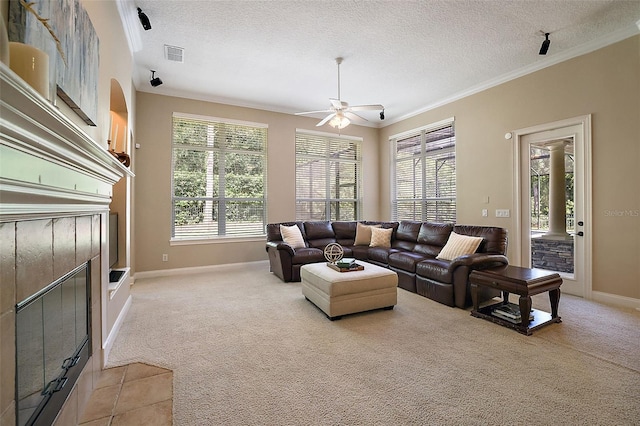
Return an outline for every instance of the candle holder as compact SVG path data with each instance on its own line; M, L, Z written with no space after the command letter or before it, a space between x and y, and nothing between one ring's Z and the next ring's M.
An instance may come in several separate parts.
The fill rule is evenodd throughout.
M111 154L120 162L126 167L129 167L131 161L130 157L127 153L123 152L116 152L115 150L111 149L111 140L107 140L108 145L109 147L108 152Z

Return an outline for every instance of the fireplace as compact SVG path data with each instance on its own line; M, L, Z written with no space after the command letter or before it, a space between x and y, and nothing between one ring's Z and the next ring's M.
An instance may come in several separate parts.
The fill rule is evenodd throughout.
M31 425L48 425L52 424L91 355L90 312L90 285L89 262L81 265L32 296L16 305L16 388L17 422L18 426Z
M109 301L108 289L107 222L114 184L123 177L134 175L58 109L18 78L4 63L0 64L0 228L0 424L14 425L37 424L75 424L91 393L103 364L109 334L107 308Z

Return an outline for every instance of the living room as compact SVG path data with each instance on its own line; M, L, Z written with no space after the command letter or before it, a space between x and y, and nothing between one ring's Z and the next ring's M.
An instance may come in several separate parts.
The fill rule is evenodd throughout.
M505 139L506 132L514 134L531 128L589 116L591 139L590 242L590 284L583 298L596 313L618 319L629 316L628 311L640 309L640 217L640 195L631 184L639 182L640 138L640 39L637 15L635 26L623 30L615 41L605 41L601 46L526 74L434 106L395 122L387 109L388 125L377 127L351 125L342 130L341 135L362 138L361 220L389 220L391 216L392 155L389 140L395 135L454 118L456 135L457 191L457 223L506 227L511 241L506 254L514 265L520 264L520 249L516 243L519 232L518 203L514 194L516 184L514 139ZM107 148L105 140L109 130L110 93L114 79L122 89L131 134L127 151L135 177L124 178L131 185L125 266L129 267L133 292L138 281L143 284L140 294L153 299L152 279L166 292L170 278L191 291L202 291L201 274L210 274L232 287L236 280L244 280L238 291L261 291L247 284L250 274L242 273L224 278L226 269L245 263L247 272L263 274L273 297L283 297L275 306L292 312L277 319L295 321L307 306L292 298L291 283L276 289L268 271L263 234L238 240L228 239L191 244L171 240L171 120L174 112L266 124L268 128L267 162L268 178L267 214L269 223L295 220L295 137L297 129L315 130L318 119L252 107L154 93L152 89L134 84L135 67L116 2L82 1L100 40L97 126L88 126L61 101L57 107L94 140ZM126 287L123 306L107 320L104 312L100 321L106 323L99 347L105 352L97 364L113 366L113 362L135 361L119 347L109 365L109 353L135 301ZM505 337L490 324L474 323L470 328L484 340L499 333L501 349L509 348L509 335ZM560 314L588 320L588 314L576 307L575 299L560 302ZM384 319L395 313L420 315L420 303L428 303L405 296L401 300L408 310L382 313ZM348 332L362 331L372 316L356 316ZM630 361L619 362L630 372L624 380L635 380L638 374L633 355ZM356 422L355 418L346 414L342 417L324 417L329 424ZM251 296L246 308L254 314L267 314ZM11 401L2 393L2 416L10 416ZM426 328L408 334L415 338L443 330ZM323 341L332 342L331 330L322 324ZM444 317L452 314L429 303L428 308ZM494 211L504 209L514 212L510 217L496 217ZM273 396L264 383L254 383L255 388ZM7 329L6 315L9 311L2 302L3 330ZM554 324L552 329L576 330L567 324ZM399 416L397 422L418 422L417 418ZM297 339L302 339L303 331L286 329ZM186 407L179 408L180 420L188 419ZM300 404L320 415L328 415L320 409ZM261 423L258 418L240 416L249 423ZM437 417L422 417L423 423L437 422ZM186 391L184 382L176 382L176 390ZM375 338L399 343L386 334ZM383 353L392 357L394 348L385 347ZM330 403L314 392L323 407ZM632 339L635 334L623 334L618 340ZM375 410L371 409L371 417L361 417L376 422ZM385 321L374 320L377 327L383 330ZM206 316L204 305L193 311ZM626 342L621 347L633 350L633 342ZM7 1L1 2L4 23ZM609 305L627 309L623 315ZM454 381L453 374L436 379ZM287 406L285 401L278 399L277 408ZM235 379L241 380L237 373L226 371ZM199 277L190 284L189 273ZM512 356L525 356L518 348ZM442 391L456 395L453 387ZM250 331L246 339L263 328ZM281 365L273 368L284 375ZM323 361L323 367L329 368L332 363ZM316 384L324 380L313 375ZM219 401L231 402L219 394ZM336 133L329 126L323 131ZM294 417L283 417L295 424ZM575 408L570 415L580 416ZM560 338L552 342L566 344ZM377 359L366 366L376 366ZM191 373L188 379L199 380ZM430 355L438 357L436 348ZM343 337L336 341L347 344Z

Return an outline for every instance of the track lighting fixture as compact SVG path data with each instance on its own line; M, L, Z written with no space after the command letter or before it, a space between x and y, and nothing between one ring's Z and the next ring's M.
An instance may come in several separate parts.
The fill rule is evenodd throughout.
M149 30L152 28L148 16L138 7L137 9L139 18L142 26L144 30Z
M163 84L162 80L160 78L156 77L155 76L155 70L151 70L152 74L151 78L150 83L153 87L156 87Z
M546 55L549 48L550 42L549 37L550 33L544 33L545 39L542 43L539 53L541 55Z
M380 113L379 115L381 120L384 120L385 119L384 108Z

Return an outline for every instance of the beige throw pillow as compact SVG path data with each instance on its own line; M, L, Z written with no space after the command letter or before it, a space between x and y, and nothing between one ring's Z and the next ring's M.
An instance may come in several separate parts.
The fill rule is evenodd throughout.
M375 227L376 228L380 227L380 225L364 225L360 223L357 223L356 234L354 244L356 246L369 246L371 239L371 229Z
M391 237L393 232L393 228L375 228L371 227L371 238L370 247L391 247Z
M442 260L453 260L459 256L473 254L477 249L482 241L482 237L475 237L457 234L453 232L449 235L449 239L436 258Z
M288 244L294 248L302 248L307 247L301 233L300 229L297 225L289 226L280 225L280 231L284 242Z

